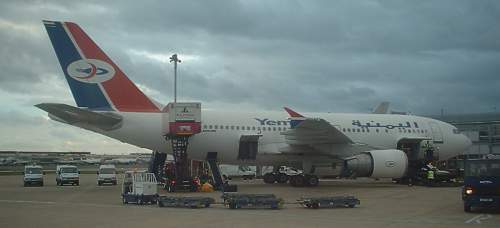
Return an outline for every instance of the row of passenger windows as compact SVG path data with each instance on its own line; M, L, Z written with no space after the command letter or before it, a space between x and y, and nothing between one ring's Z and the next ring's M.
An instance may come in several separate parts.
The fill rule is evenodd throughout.
M203 129L226 130L238 130L269 131L284 131L288 129L289 128L283 127L270 127L240 126L218 125L203 125ZM420 134L427 133L427 130L417 129L403 129L399 129L400 134L401 133L418 133ZM365 132L369 133L371 129L365 128L343 128L342 131L345 132ZM389 129L379 130L378 128L374 130L377 133L382 132L389 133Z
M242 130L265 131L284 131L288 129L285 127L259 127L251 126L253 127L247 126L239 126L219 125L203 125L203 129L213 129L218 130L216 129L225 130Z
M399 129L399 133L418 133L420 134L427 133L427 130L418 129L414 130L416 129ZM345 132L365 132L369 133L370 131L370 129L366 128L352 128L354 129L348 128L343 128L342 131ZM388 129L380 130L378 128L374 130L377 133L382 132L389 133L389 131Z

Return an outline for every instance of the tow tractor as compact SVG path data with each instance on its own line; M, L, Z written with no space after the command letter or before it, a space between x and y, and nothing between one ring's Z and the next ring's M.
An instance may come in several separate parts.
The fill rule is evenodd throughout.
M124 178L122 188L122 200L123 204L134 203L141 205L147 203L156 204L158 197L157 185L157 181L153 173L148 173L144 171L125 171Z
M270 184L272 184L276 182L281 183L287 183L293 176L300 175L303 173L301 170L296 169L292 167L282 166L281 166L275 171L270 173L266 173L263 177L264 182Z
M500 208L500 159L475 159L473 160L464 160L465 168L464 185L462 193L462 197L464 205L464 212L471 212L474 207L496 208Z

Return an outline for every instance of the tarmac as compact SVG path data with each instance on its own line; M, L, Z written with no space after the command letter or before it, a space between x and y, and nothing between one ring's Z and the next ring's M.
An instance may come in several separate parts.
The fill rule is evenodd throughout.
M419 186L398 185L386 180L377 181L369 179L347 180L332 180L322 181L318 187L310 188L297 188L282 184L267 185L260 180L244 181L233 181L237 186L240 193L272 193L286 201L284 208L279 210L263 209L229 209L220 204L215 204L208 208L195 209L181 208L160 208L155 205L146 205L122 204L120 194L121 182L115 186L97 186L95 174L81 174L81 186L56 186L54 174L46 174L44 187L23 187L21 175L0 176L0 228L35 227L39 228L50 227L117 227L121 228L134 227L150 228L157 227L284 227L371 227L427 227L485 227L500 228L500 212L484 210L473 213L463 213L460 187L431 188ZM352 195L360 199L361 204L353 208L315 209L304 208L297 204L296 200L303 196L337 196ZM220 192L211 193L173 193L177 196L205 196L212 197L221 203ZM162 190L161 195L173 195Z

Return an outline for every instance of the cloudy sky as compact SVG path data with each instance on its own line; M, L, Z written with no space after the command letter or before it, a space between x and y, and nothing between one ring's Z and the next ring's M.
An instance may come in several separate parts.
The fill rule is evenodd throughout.
M240 110L279 110L286 105L301 111L336 112L368 112L380 101L390 101L392 109L420 114L438 114L442 108L448 113L493 112L500 104L500 1L426 1L372 0L350 1L268 1L162 1L52 1L2 0L0 4L0 138L0 150L73 151L89 151L97 153L113 153L148 152L100 135L48 120L46 113L32 106L42 102L56 102L74 105L73 99L42 23L42 19L77 22L145 93L163 103L172 100L173 73L167 57L177 52L183 61L179 68L179 95L181 99L201 101L204 107L214 109L222 108Z

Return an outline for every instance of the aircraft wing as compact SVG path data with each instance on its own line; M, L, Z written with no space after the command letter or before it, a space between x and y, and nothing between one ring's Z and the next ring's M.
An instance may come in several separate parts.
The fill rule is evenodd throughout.
M121 126L122 121L122 117L116 114L100 112L94 112L89 110L78 108L68 105L64 104L52 103L43 103L35 105L35 106L49 113L49 117L57 121L72 125L81 126L87 128L95 128L108 131L115 129Z
M327 121L323 119L311 118L307 118L299 114L288 108L284 108L290 115L291 129L287 131L282 133L285 137L287 144L292 145L303 145L326 144L351 144L354 142L339 130L333 126Z

